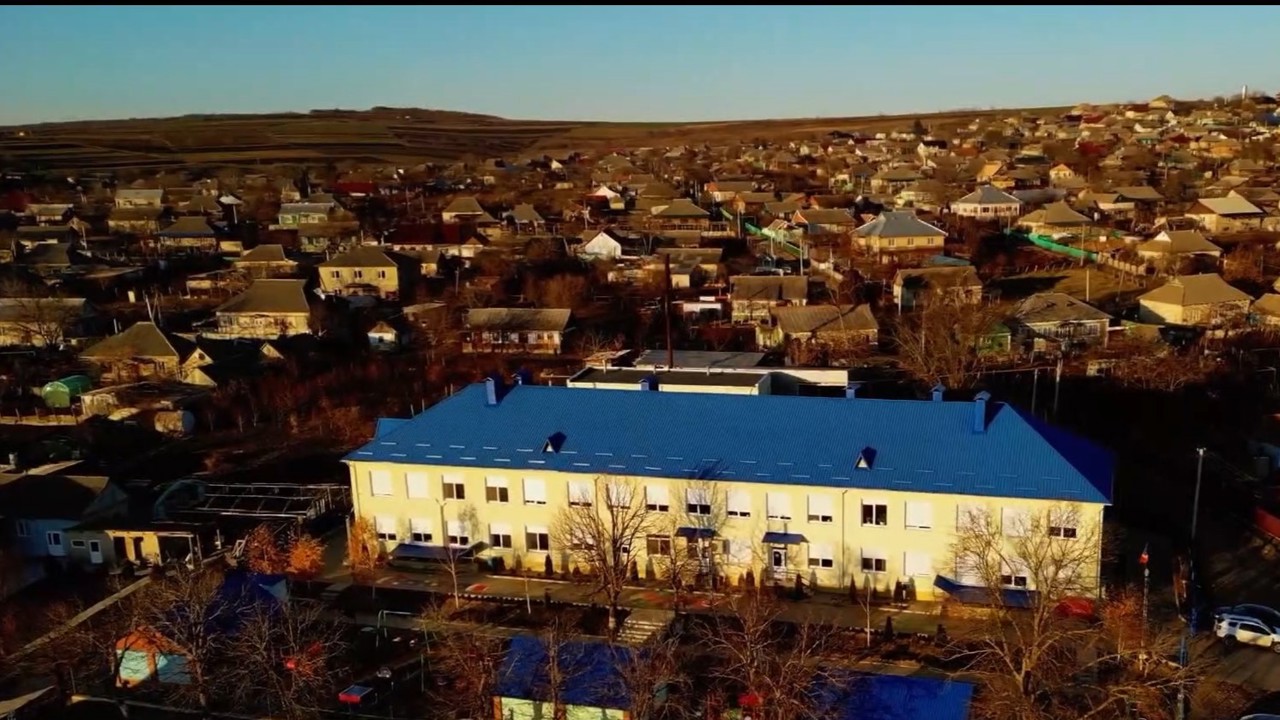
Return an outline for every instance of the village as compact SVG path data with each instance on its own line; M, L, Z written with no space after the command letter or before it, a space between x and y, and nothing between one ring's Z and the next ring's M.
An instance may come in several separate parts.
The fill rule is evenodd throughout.
M0 698L0 718L173 717L529 719L1057 718L1234 718L1280 710L1280 495L1280 114L1276 97L1246 91L1235 97L938 116L769 138L726 129L721 141L655 146L625 143L428 163L261 163L82 171L11 154L40 141L41 126L0 129Z

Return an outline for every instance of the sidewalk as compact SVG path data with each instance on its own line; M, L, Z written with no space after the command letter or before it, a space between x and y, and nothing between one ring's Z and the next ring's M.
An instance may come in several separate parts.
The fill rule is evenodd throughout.
M941 603L918 601L897 605L872 605L869 619L864 606L853 603L845 593L819 592L799 601L782 597L780 617L791 622L815 622L859 630L869 628L876 633L885 628L887 618L893 617L894 632L935 635L941 622L950 637L961 637L982 627L986 622L980 619L943 617ZM591 583L468 573L459 577L459 590L464 597L477 600L494 600L542 602L548 595L553 602L581 605L604 605L604 598L594 592ZM452 578L446 573L422 573L383 569L377 572L373 587L449 594L453 591ZM675 610L674 593L666 589L629 587L622 594L620 604L625 608ZM683 592L680 611L713 613L727 604L729 597L705 592ZM349 577L337 577L336 573L325 579L334 582L351 582Z

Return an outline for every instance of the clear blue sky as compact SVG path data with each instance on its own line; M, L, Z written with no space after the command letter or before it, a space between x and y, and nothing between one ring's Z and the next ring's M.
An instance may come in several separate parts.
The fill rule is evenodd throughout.
M390 105L470 111L516 118L658 121L834 116L1149 99L1158 94L1202 98L1237 91L1243 83L1275 92L1280 84L1270 73L1280 65L1280 7L1044 7L1001 9L964 4L959 7L635 7L448 8L195 6L191 7L11 7L5 11L0 56L0 124L53 120L164 116L198 112L255 112Z

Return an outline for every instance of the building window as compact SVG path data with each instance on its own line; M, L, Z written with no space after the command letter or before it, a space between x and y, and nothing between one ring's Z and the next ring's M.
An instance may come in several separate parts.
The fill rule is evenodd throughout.
M932 504L928 502L912 501L908 501L905 506L905 527L911 529L931 529L933 524L933 519Z
M490 524L490 544L492 548L511 549L513 545L511 526L503 524Z
M647 536L646 551L649 556L670 556L672 553L672 545L670 536L656 535Z
M834 520L834 503L831 495L821 494L810 494L808 497L808 516L807 518L810 523L832 523Z
M387 279L387 271L385 270L379 270L378 273L378 278L381 279Z
M353 271L353 277L356 279L363 279L363 271L358 269Z
M703 516L707 516L711 515L711 505L710 490L707 488L690 488L686 490L686 512L691 515Z
M406 494L409 499L424 499L428 497L428 488L429 482L427 473L414 472L406 473L405 479L406 485Z
M646 504L647 511L656 512L669 512L670 508L670 503L667 488L660 486L646 486L645 490Z
M767 493L766 498L766 514L768 519L781 520L792 520L790 502L790 496L785 493Z
M861 570L865 573L882 573L887 572L887 557L882 551L863 548L861 556Z
M876 501L863 501L862 505L861 524L864 526L887 526L887 504Z
M509 503L509 490L506 478L498 477L486 477L486 501L490 503Z
M568 484L568 494L570 506L579 507L591 507L593 503L593 486L590 481L576 480L571 480Z
M1028 588L1028 577L1025 570L1019 569L1014 569L1006 566L1002 569L1001 580L1001 586L1022 589Z
M28 521L24 520L15 520L15 531L17 536L25 538L30 536L30 525Z
M1030 511L1024 509L1010 508L1002 508L1001 518L1003 534L1008 537L1026 537L1032 523Z
M545 482L539 478L523 478L524 501L526 505L547 505L547 500Z
M908 551L904 553L904 565L903 574L909 576L929 576L934 574L931 555L927 553L915 551Z
M395 518L384 516L377 516L374 521L376 537L379 541L390 542L395 542L397 538L396 522Z
M727 494L727 515L731 517L751 517L751 502L750 495L747 491L737 490L730 490Z
M433 540L433 535L430 522L428 520L420 518L412 518L409 520L410 532L410 542L416 544L430 544Z
M1049 537L1068 539L1073 539L1077 537L1078 522L1075 513L1069 510L1055 508L1050 511L1049 522Z
M526 550L530 552L545 552L550 550L549 532L547 528L539 526L526 526Z
M443 497L447 500L465 500L466 496L465 485L462 477L458 475L446 475L443 479Z
M80 540L71 540L70 543L71 547L81 549L85 548L86 544L84 540Z
M448 521L447 526L447 540L449 545L456 547L465 547L470 545L470 537L465 525L462 521Z
M831 546L822 544L813 544L809 545L808 566L811 568L834 568L834 554Z
M387 497L393 495L392 482L390 471L384 470L371 470L369 473L370 491L371 495L377 497Z
M973 504L960 504L957 509L957 530L961 531L970 530L985 530L990 523L990 513L984 506Z

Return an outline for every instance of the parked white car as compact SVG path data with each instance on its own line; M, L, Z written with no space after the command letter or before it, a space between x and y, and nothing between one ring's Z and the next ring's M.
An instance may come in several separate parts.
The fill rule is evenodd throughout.
M1280 653L1280 633L1254 617L1231 615L1222 615L1216 619L1214 629L1215 635L1229 645L1240 644L1269 648L1274 652Z

